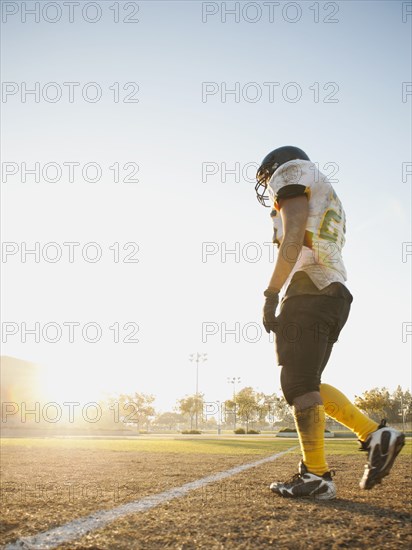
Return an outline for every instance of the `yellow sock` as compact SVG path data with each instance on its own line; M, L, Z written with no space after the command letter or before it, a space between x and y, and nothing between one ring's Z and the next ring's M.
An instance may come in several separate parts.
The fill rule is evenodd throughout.
M309 472L320 476L329 470L325 458L324 440L325 420L325 410L323 405L315 405L302 411L294 413L295 421L298 433L303 456L303 461Z
M378 428L378 424L369 418L364 414L353 404L349 400L346 396L337 389L330 385L321 383L320 388L320 392L322 400L324 404L326 414L350 429L356 434L361 441L365 441L370 434Z

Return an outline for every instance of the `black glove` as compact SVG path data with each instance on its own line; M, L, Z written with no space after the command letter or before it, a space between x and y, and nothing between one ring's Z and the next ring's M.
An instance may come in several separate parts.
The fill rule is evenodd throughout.
M271 289L267 289L264 293L265 299L263 310L263 324L265 329L267 333L274 332L277 325L276 317L275 314L277 306L279 302L279 292Z

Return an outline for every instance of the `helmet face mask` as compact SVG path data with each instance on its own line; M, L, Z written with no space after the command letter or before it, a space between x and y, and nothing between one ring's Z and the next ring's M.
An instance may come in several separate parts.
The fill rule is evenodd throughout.
M255 189L258 201L265 207L271 207L271 205L265 202L270 200L270 196L267 193L268 184L273 174L278 167L277 163L273 165L267 164L262 163L258 170L256 174L256 182Z
M279 166L293 160L310 160L306 153L302 150L293 146L285 146L276 149L269 153L263 160L256 174L256 178L257 182L255 188L258 202L266 207L270 207L273 205L265 203L271 199L267 194L267 190L270 179Z

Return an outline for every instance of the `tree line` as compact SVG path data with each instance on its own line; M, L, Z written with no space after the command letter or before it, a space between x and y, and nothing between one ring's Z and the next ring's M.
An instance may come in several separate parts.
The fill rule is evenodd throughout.
M187 395L177 400L173 411L156 412L153 406L154 396L138 393L121 395L112 400L118 403L120 421L139 430L154 430L177 431L185 429L233 429L243 427L246 433L253 429L274 429L282 427L294 427L292 407L288 405L283 396L275 393L266 394L247 386L238 391L235 396L223 402L215 402L205 401L203 394ZM412 393L399 387L391 393L387 388L372 388L355 397L355 404L376 421L386 418L389 424L398 424L412 421ZM333 420L328 420L329 426L333 425Z
M77 416L74 422L66 423L67 427L90 429L98 429L118 431L147 432L166 432L190 430L229 430L242 429L247 433L253 430L273 430L294 425L292 408L287 404L283 396L275 393L266 394L248 386L239 390L233 397L222 402L214 402L206 401L203 394L187 395L177 400L173 411L157 412L154 406L155 397L150 394L135 392L115 395L100 401L92 411L88 410L87 415ZM386 418L389 424L406 424L412 421L412 393L399 387L391 393L387 388L373 388L354 398L358 407L375 420ZM2 427L11 427L19 425L19 415L17 410L15 414L10 414L10 406L2 407ZM36 422L40 427L56 428L62 426L46 420L43 414L39 414L40 422ZM20 422L25 426L34 424L32 414L28 419ZM331 420L327 420L327 427L338 428Z

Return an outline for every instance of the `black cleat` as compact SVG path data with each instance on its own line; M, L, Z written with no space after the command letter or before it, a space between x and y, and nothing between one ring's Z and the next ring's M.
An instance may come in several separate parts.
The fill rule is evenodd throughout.
M361 489L368 490L381 483L382 479L389 474L395 460L405 443L405 436L402 432L386 426L386 420L383 419L377 430L370 434L365 442L361 442L361 450L368 452L368 462L365 466L365 471L359 485Z
M303 461L299 462L299 472L292 477L288 482L274 482L270 485L270 489L274 492L284 497L295 498L303 498L312 497L321 500L327 500L336 498L336 488L332 478L332 472L327 472L321 476L309 473Z

